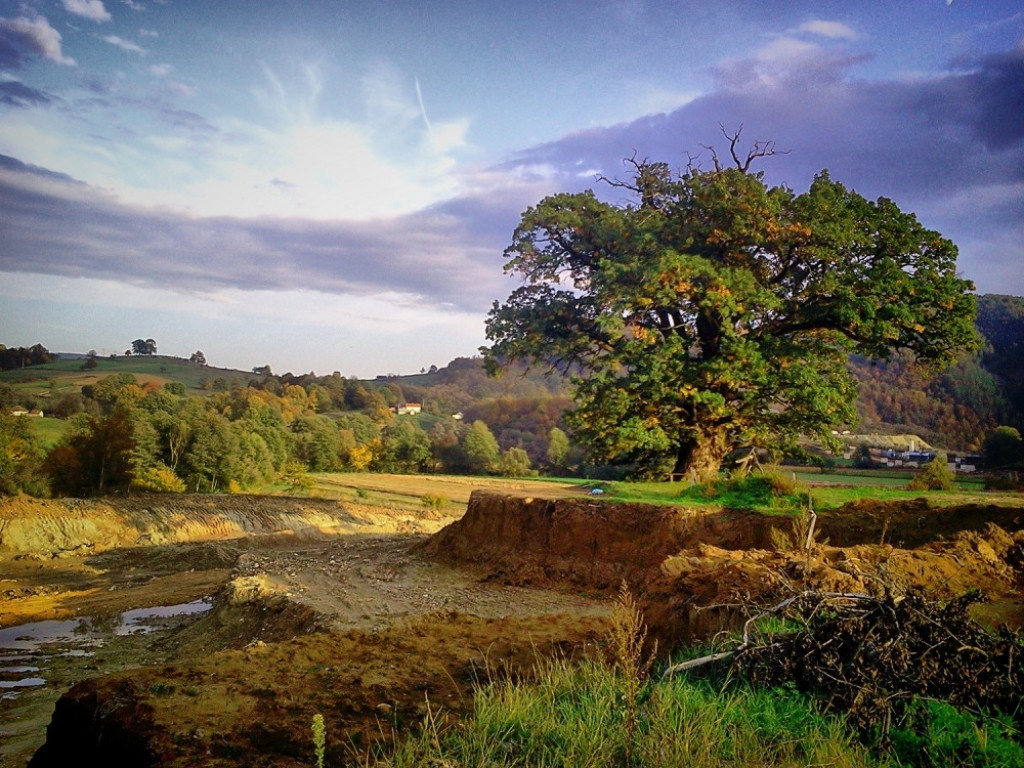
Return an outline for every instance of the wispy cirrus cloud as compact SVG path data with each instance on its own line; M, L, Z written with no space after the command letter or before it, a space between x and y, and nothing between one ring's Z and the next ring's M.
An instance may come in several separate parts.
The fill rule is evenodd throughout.
M5 81L0 83L0 104L17 107L28 107L48 104L52 102L52 98L47 94L39 90L29 87L18 81Z
M807 33L831 39L843 39L852 40L857 38L856 32L849 26L841 22L817 19L806 22L800 25L797 29L800 32Z
M110 44L129 52L144 55L147 51L137 44L122 38L116 35L108 35L103 37L103 40Z

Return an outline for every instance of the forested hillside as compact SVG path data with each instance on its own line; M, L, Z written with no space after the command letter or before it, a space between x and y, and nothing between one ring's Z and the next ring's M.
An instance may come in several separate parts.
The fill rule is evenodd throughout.
M946 371L930 377L904 360L880 363L857 358L851 360L851 366L860 383L858 407L861 419L860 430L898 431L915 432L934 444L957 450L977 450L985 434L998 425L1024 426L1024 298L998 295L978 296L977 326L986 343L979 353L966 356Z
M53 361L45 347L9 351L18 368L0 373L0 492L30 491L85 495L131 487L168 490L209 490L262 487L274 481L300 487L306 471L362 470L523 475L539 470L562 474L584 470L585 454L567 438L563 415L571 406L565 376L513 365L499 379L487 376L481 358L458 358L445 367L416 375L361 381L339 375L245 373L212 368L192 360L161 357ZM983 348L930 379L906 358L880 363L854 357L849 363L860 384L860 431L916 433L932 444L949 450L976 451L996 426L1005 425L1024 430L1024 297L984 296L979 297L978 327L987 342ZM24 415L30 408L54 418L40 419Z

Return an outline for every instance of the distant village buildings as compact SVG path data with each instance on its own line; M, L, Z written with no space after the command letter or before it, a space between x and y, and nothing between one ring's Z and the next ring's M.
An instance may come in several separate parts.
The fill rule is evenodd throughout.
M11 416L24 416L42 418L44 415L43 411L39 409L32 409L31 411L22 407L14 407L11 411Z
M894 469L915 469L921 467L935 459L940 453L927 447L919 448L915 439L911 439L902 447L896 447L871 445L870 436L858 435L855 442L848 443L843 458L853 458L859 450L864 451L865 447L872 463ZM961 454L949 452L946 457L950 470L955 473L968 474L983 471L981 456L974 454ZM887 439L882 436L875 436L881 443ZM843 436L850 435L844 431ZM834 436L840 434L833 431Z

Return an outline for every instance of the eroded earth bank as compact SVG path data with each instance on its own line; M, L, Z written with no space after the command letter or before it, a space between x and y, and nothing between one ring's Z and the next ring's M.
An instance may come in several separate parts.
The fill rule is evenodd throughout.
M403 515L322 500L234 496L137 496L94 502L15 499L0 502L0 628L0 632L27 632L32 622L90 617L73 630L90 641L84 648L63 640L10 654L0 675L9 685L0 704L0 764L46 766L68 764L314 766L310 721L319 712L328 724L328 765L362 764L365 750L418 726L427 707L453 718L467 710L476 684L498 674L529 671L539 654L598 651L606 629L611 597L624 579L639 598L661 648L738 624L750 608L809 587L840 591L870 591L882 584L920 588L943 598L980 588L991 600L976 608L985 621L1019 626L1024 616L1024 510L1000 507L932 508L922 501L902 505L860 504L819 516L812 556L801 550L789 520L733 511L710 512L582 499L544 500L475 493L460 520L431 511ZM193 613L149 620L151 632L124 630L124 610L181 604L202 606ZM46 683L12 687L26 673Z

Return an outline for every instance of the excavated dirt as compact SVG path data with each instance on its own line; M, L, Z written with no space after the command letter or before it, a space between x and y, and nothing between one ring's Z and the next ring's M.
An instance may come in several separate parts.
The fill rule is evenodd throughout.
M116 621L122 611L143 606L174 605L210 596L214 607L201 615L165 619L159 632L109 637L83 655L66 656L73 643L57 642L15 662L40 668L47 685L19 689L15 697L0 699L0 766L21 766L38 749L32 765L102 764L159 765L312 765L311 715L322 712L329 726L329 764L358 763L374 742L392 743L396 733L420 723L427 703L451 716L470 705L473 685L493 673L530 670L539 653L575 653L596 642L605 630L608 601L555 591L478 582L474 574L416 557L409 549L455 518L430 510L414 515L319 500L220 496L135 496L94 502L11 499L0 502L0 629L42 620L90 616L90 625Z
M461 520L425 511L420 517L317 500L223 496L132 497L95 503L16 500L0 502L0 627L78 615L115 617L127 608L181 603L210 595L214 607L203 614L167 618L158 632L111 638L87 657L44 656L46 684L0 702L0 765L22 765L35 750L32 766L79 764L293 766L315 764L309 724L317 712L327 721L329 765L364 764L367 749L387 744L420 723L428 707L449 719L467 711L475 684L497 674L528 672L538 655L584 653L600 644L607 627L611 595L624 580L640 598L661 648L736 625L752 608L808 587L849 592L913 586L944 598L979 588L989 599L981 619L1018 626L1024 621L1024 508L978 507L935 510L922 501L902 505L856 504L819 517L811 555L796 546L790 520L734 511L711 512L583 499L514 498L477 492Z
M794 542L806 540L805 534L794 532L792 519L733 510L715 511L573 499L519 499L479 493L472 498L466 515L431 538L422 548L424 556L446 563L472 565L486 579L522 585L613 591L624 579L641 600L653 634L665 648L734 627L753 610L805 589L874 593L888 586L900 589L914 587L945 600L974 589L982 591L989 602L975 607L977 618L990 624L1024 624L1024 507L972 506L933 508L923 498L905 504L858 502L818 516L811 556Z

